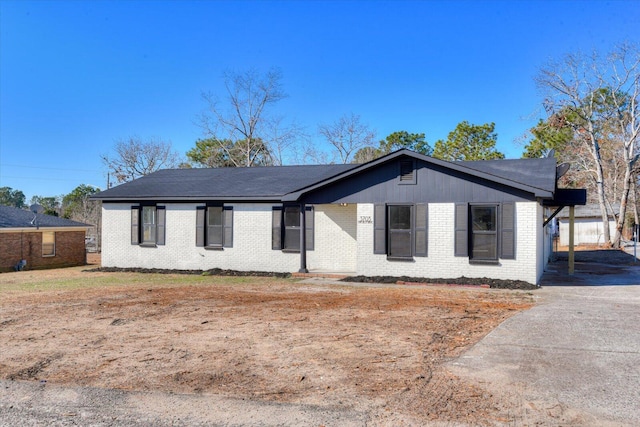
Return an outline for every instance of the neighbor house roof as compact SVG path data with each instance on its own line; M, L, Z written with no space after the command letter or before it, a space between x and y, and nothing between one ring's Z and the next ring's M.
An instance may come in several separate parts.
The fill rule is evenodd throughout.
M0 229L16 229L57 228L77 227L82 228L90 227L90 225L55 216L40 214L35 214L30 211L8 206L0 206Z
M555 189L556 177L556 163L554 158L465 162L446 162L403 149L364 164L282 166L270 167L236 168L174 169L161 170L133 181L115 187L97 194L91 198L105 201L134 200L242 200L274 200L295 201L303 194L372 169L379 165L404 156L408 156L450 170L522 190L533 194L537 197L551 198Z
M600 222L602 219L602 214L601 209L599 204L595 203L593 204L589 204L582 206L576 206L574 213L575 218L597 218ZM570 211L568 208L564 208L558 215L558 218L569 218ZM615 203L612 207L616 215L618 215L620 210L620 203Z

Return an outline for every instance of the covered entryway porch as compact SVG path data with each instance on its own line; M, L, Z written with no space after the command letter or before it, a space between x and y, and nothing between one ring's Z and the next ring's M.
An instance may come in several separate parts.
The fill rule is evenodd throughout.
M307 247L306 253L301 253L301 261L299 273L305 273L333 278L338 277L343 277L356 274L357 252L357 204L338 203L334 204L313 204L313 249L309 249L307 241L303 247Z

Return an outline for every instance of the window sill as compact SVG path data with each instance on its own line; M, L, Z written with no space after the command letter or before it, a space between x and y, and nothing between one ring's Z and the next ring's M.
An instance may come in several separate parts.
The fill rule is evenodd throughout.
M300 253L300 250L298 249L282 249L281 251L284 253Z
M415 261L413 257L407 257L391 256L387 256L387 260L390 261L412 262L416 262Z
M498 259L492 260L486 260L470 259L469 262L469 264L480 265L498 265L500 264Z
M223 251L225 249L221 246L205 246L204 249L207 250L219 251Z
M158 246L154 243L142 243L138 245L141 247L154 248L155 248Z

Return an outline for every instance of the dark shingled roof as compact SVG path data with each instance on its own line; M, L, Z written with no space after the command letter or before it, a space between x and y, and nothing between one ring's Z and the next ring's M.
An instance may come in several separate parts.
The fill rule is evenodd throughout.
M555 191L556 179L556 160L553 158L527 159L511 159L453 162L468 168L506 179L551 192Z
M159 171L138 179L96 194L92 198L105 201L132 200L259 200L295 200L303 194L335 181L345 179L402 156L409 156L429 163L522 189L543 197L551 197L555 190L556 180L556 162L554 158L457 162L446 162L403 149L365 164L357 165L316 165L240 168L172 169Z
M106 190L93 196L93 198L104 200L133 199L162 199L183 200L195 198L202 199L232 199L236 198L262 200L280 199L283 195L331 177L353 168L358 165L316 165L240 168L167 169L158 171L133 181Z
M36 229L36 225L41 228L52 227L89 227L89 225L67 219L49 215L37 214L37 221L32 222L35 214L30 211L7 206L0 206L0 228L32 228Z

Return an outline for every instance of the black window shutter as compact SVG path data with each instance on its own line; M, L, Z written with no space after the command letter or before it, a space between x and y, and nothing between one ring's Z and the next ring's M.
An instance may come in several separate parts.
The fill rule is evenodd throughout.
M414 255L417 256L426 257L428 252L427 250L428 246L428 204L416 204L415 209L415 246Z
M156 229L156 245L165 245L165 234L166 226L165 228L166 218L166 211L165 206L157 206L156 209L157 218Z
M454 256L464 257L468 256L468 206L465 202L460 204L455 204L455 210L454 251Z
M136 245L140 243L139 221L140 217L140 206L131 206L131 244Z
M282 250L282 206L274 206L272 212L272 250Z
M227 247L229 248L233 247L233 206L223 206L223 247Z
M306 238L305 236L306 244L306 250L314 250L314 210L313 206L305 206L305 221L306 229L305 227Z
M382 204L374 205L374 246L373 250L374 254L387 254L386 243L386 205Z
M205 218L206 206L196 206L196 247L205 247Z
M500 233L500 258L505 259L515 259L515 203L511 202L503 203L501 209L501 216L500 220L501 224Z

